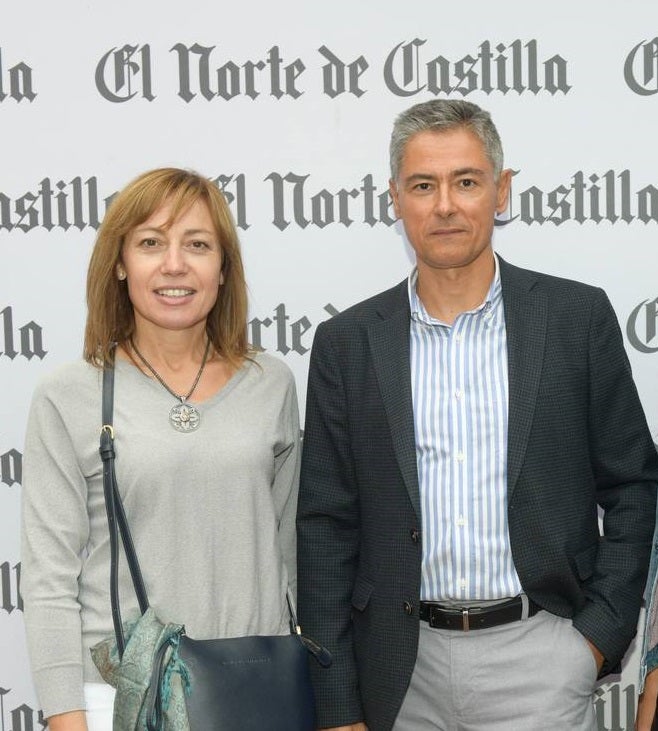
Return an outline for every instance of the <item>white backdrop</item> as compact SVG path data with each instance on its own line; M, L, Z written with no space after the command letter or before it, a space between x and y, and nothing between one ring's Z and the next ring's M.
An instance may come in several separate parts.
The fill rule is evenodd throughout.
M399 225L394 223L387 195L389 134L394 115L411 104L437 96L469 99L491 111L503 138L507 165L515 170L510 209L496 232L496 249L511 262L604 286L617 312L651 431L658 441L658 398L655 384L658 359L658 171L655 142L658 119L658 4L653 0L533 3L474 0L469 3L363 1L214 3L191 1L20 3L15 0L0 7L0 731L41 728L24 647L20 593L19 518L22 446L28 403L36 380L59 363L77 358L81 352L86 264L106 199L138 173L163 164L194 168L224 185L239 226L251 297L251 339L284 358L296 375L303 410L307 359L315 325L335 312L406 277L412 261ZM618 681L600 686L597 703L600 731L630 731L635 707L636 654Z

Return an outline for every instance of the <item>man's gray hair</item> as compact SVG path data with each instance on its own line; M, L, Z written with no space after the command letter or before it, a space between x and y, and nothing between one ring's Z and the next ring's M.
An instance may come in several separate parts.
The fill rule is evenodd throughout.
M461 100L452 100L436 99L414 105L400 114L395 120L390 143L390 163L392 179L397 181L405 148L410 138L419 132L428 131L442 132L461 127L468 129L475 133L482 143L486 154L493 166L495 180L497 180L503 168L503 153L501 140L489 113L475 104Z

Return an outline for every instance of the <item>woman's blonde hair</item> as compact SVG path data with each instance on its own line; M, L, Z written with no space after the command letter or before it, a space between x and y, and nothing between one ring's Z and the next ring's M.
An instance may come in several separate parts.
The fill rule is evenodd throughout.
M160 168L140 175L115 196L100 227L91 257L87 278L87 301L88 309L83 352L85 360L99 367L105 362L112 363L114 358L114 345L126 343L134 333L135 321L126 281L118 280L117 270L126 236L136 227L142 224L165 203L171 204L170 225L196 201L203 201L207 206L221 245L223 284L219 287L217 300L207 317L206 330L214 349L236 366L248 353L247 330L247 300L246 285L237 232L227 202L218 187L211 181L192 171L174 168Z

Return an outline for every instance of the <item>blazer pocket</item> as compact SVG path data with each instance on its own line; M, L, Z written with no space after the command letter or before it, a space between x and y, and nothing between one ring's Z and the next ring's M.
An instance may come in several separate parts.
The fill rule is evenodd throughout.
M598 543L594 543L578 553L575 557L575 564L578 576L582 582L590 578L594 572L594 567L598 550Z
M359 611L363 611L369 603L371 595L374 589L374 584L366 578L358 576L356 579L352 594L351 601L353 607Z

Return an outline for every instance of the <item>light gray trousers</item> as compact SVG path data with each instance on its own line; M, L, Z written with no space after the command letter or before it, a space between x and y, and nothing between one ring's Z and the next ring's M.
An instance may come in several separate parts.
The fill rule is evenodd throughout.
M492 628L467 632L433 629L425 622L421 621L418 657L408 691L394 727L394 731L597 731L593 699L597 673L594 657L585 639L573 626L571 621L541 611L532 618Z

